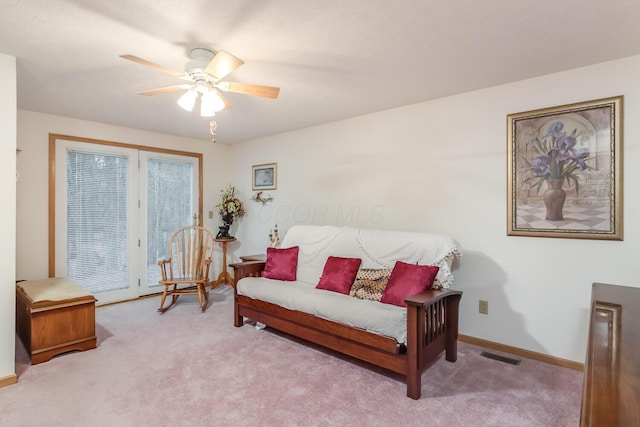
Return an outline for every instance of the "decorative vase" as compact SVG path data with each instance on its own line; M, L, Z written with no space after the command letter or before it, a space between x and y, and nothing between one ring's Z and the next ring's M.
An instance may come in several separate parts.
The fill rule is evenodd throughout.
M234 238L229 233L230 228L233 223L233 217L231 214L227 214L222 217L223 222L223 226L219 226L219 231L216 236L216 238L225 239L230 239Z
M546 212L545 219L547 220L556 221L563 220L563 207L566 197L566 193L562 187L565 179L550 179L547 181L549 188L544 192L543 198L546 208Z

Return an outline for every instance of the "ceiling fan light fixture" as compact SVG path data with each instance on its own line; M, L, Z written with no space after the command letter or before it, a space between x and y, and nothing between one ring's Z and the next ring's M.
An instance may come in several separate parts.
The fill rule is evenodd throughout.
M177 102L180 107L189 112L193 111L198 94L195 89L191 89L186 92L179 98Z
M274 99L278 97L280 89L276 87L266 86L236 82L222 81L225 77L244 64L243 60L223 50L215 51L205 48L193 48L190 54L191 60L186 64L184 72L178 72L133 55L121 55L122 58L139 64L147 66L179 78L188 82L186 83L137 92L138 94L147 96L167 93L186 89L187 91L180 96L176 103L184 110L192 112L199 96L201 95L201 117L213 117L215 113L231 106L219 91L236 93Z
M225 103L219 95L216 90L211 90L204 93L201 98L201 116L205 117L209 117L214 116L216 112L220 111L225 108Z

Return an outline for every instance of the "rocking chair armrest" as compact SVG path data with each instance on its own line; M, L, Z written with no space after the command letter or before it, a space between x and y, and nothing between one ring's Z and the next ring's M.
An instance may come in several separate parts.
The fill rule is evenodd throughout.
M209 277L211 264L212 261L210 257L209 257L205 259L204 264L204 268L203 277Z
M157 263L161 270L161 279L162 281L166 281L168 277L167 272L167 264L171 264L171 260L170 258L168 259L164 259L158 260L158 262Z

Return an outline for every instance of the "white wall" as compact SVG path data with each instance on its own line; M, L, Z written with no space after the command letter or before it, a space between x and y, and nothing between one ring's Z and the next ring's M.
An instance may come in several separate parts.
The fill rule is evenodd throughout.
M427 102L234 145L231 150L235 184L242 192L251 193L250 170L252 164L278 162L278 190L270 192L275 200L265 206L247 200L248 215L242 219L237 235L240 242L235 248L235 255L263 252L268 244L268 231L277 223L282 232L295 223L347 225L371 228L423 231L450 234L460 242L464 255L457 270L455 288L462 290L461 333L574 361L584 362L591 286L594 281L640 287L640 266L635 255L640 249L640 224L635 221L640 211L640 194L635 187L640 180L640 168L634 167L640 160L640 123L634 119L640 115L640 56L620 60ZM624 218L624 242L614 241L513 237L506 236L507 165L506 114L624 94ZM478 314L478 299L489 300L489 315Z
M15 157L16 139L16 61L14 57L0 54L0 181L2 188L2 199L3 205L0 211L0 350L0 381L7 380L15 375L15 274L16 214L16 162Z
M640 159L639 125L636 120L640 103L640 56L620 60L432 101L229 146L18 110L18 145L23 151L18 164L21 177L17 187L17 277L27 279L47 276L47 200L48 136L49 132L144 145L204 152L205 211L214 210L222 187L228 182L235 185L249 212L233 226L238 240L230 245L230 262L240 255L263 252L268 243L268 231L277 223L282 234L294 223L331 224L375 228L437 232L454 235L465 253L457 271L455 287L464 291L461 309L461 333L580 362L584 360L591 282L604 282L639 287L640 265L631 254L639 250L640 225L634 222L640 208L640 194L633 189L640 171L632 166ZM625 238L624 242L517 237L506 237L506 115L511 113L624 94L624 183ZM275 200L265 206L251 200L250 165L278 162L278 190L269 192ZM13 275L10 276L11 298L0 293L0 303L13 313ZM477 314L478 299L488 299L490 315ZM216 214L214 220L205 219L205 225L216 232L219 221ZM13 177L13 162L0 173ZM11 209L0 210L0 227ZM2 341L1 364L9 356ZM5 322L0 331L0 340L5 339ZM2 126L2 136L11 127ZM0 75L0 85L8 79ZM15 92L15 77L10 85ZM13 323L9 332L13 340Z
M17 186L17 261L16 276L20 279L34 279L48 277L48 156L49 133L54 133L131 144L203 153L203 225L216 232L220 222L215 206L218 202L219 192L228 182L227 175L228 163L224 160L228 157L229 145L214 144L209 140L197 140L79 120L64 117L18 110L18 146L22 151L19 161L20 179ZM218 250L214 264L215 273L219 272L222 261ZM214 210L214 219L208 219L208 210Z

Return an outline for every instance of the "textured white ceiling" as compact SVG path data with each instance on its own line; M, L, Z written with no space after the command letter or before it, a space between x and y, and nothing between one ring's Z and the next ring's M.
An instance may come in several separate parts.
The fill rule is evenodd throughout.
M281 87L280 98L273 100L232 93L224 94L233 107L216 115L217 138L220 143L232 143L537 76L624 57L640 54L640 0L482 0L225 0L0 0L0 52L17 57L18 108L208 140L210 120L182 110L175 103L181 91L144 98L135 92L181 83L180 79L119 58L123 54L135 55L177 71L183 71L191 47L202 47L228 51L247 62L229 76L229 80Z

